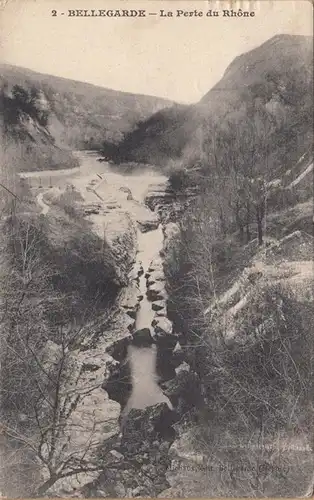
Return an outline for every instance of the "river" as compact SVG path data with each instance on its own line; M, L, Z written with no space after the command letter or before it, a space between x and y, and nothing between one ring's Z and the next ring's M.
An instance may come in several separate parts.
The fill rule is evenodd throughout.
M33 188L41 186L45 188L64 189L68 184L72 184L82 195L87 203L100 203L94 191L108 202L117 203L119 207L131 213L136 207L136 202L143 210L150 211L144 204L145 194L150 184L163 183L167 181L166 177L150 169L132 174L118 172L116 166L113 170L109 163L96 161L99 156L96 152L79 151L74 153L79 160L81 167L71 170L23 173L23 176ZM132 381L132 392L128 403L126 407L126 411L132 408L142 408L165 401L171 407L169 400L165 397L157 383L156 364L156 348L154 344L152 347L140 347L130 346L128 352ZM142 265L144 272L140 278L139 286L142 297L136 319L136 329L151 328L151 323L154 317L154 313L151 302L147 298L147 289L145 275L152 260L158 256L163 244L163 235L161 225L156 229L143 233L138 228L138 242L137 263ZM36 198L43 210L43 215L47 214L49 207L44 205L42 190ZM93 215L92 220L101 227L101 215ZM127 188L132 192L133 200L128 200L126 192L122 188ZM92 190L85 188L92 185Z

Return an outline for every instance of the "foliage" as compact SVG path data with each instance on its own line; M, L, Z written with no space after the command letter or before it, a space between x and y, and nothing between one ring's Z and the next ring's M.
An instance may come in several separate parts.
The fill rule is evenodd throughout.
M308 434L310 429L311 404L313 400L312 378L313 374L313 345L312 321L308 324L310 309L305 305L301 305L291 293L280 286L270 286L266 284L262 287L257 288L238 321L236 327L237 332L234 340L226 341L224 330L212 332L210 328L198 355L199 362L206 393L206 400L212 419L214 414L226 427L236 420L243 429L260 429L264 427L268 434L275 433L279 429L292 430L296 434Z
M32 87L28 90L17 84L12 87L11 95L6 93L5 88L1 90L1 109L3 114L5 127L6 127L18 124L24 114L29 116L38 122L41 126L47 126L49 113L47 107L43 107L41 101L41 96L39 91L36 87Z
M1 356L1 422L6 448L7 464L1 479L2 488L17 496L42 494L58 480L85 471L99 470L101 464L91 458L99 442L93 437L94 429L91 421L90 436L78 446L73 448L73 437L77 431L74 414L79 404L89 393L91 388L84 378L80 367L77 363L78 347L86 334L84 328L100 311L107 314L118 290L114 282L115 274L110 251L89 233L89 228L80 222L72 221L78 228L68 235L66 247L56 245L51 229L45 218L39 217L34 205L22 197L13 210L6 210L6 219L2 220L1 255ZM8 480L14 470L17 481ZM47 472L44 481L40 473L43 469ZM72 222L63 228L69 233Z
M171 101L152 96L140 95L117 91L86 83L35 72L28 69L5 65L1 65L0 83L6 80L10 87L18 84L28 91L34 86L44 95L49 107L49 128L57 143L73 149L101 149L104 140L115 145L127 132L133 129L138 121L146 118L156 111L169 105Z

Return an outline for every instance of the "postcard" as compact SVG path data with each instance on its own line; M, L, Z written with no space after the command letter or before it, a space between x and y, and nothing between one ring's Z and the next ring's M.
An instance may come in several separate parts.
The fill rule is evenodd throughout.
M314 462L313 167L313 3L307 0L5 0L0 3L0 424L0 496L7 498L126 498L313 497Z

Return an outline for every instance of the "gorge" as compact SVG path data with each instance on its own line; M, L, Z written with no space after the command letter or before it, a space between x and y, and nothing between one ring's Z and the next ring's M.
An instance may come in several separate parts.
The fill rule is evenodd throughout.
M222 78L198 103L184 105L153 97L125 93L2 65L1 129L4 140L0 166L0 204L1 350L1 458L0 491L7 497L83 497L106 498L159 497L299 496L311 490L314 464L312 431L313 405L313 190L309 179L313 172L310 37L278 35L231 62Z

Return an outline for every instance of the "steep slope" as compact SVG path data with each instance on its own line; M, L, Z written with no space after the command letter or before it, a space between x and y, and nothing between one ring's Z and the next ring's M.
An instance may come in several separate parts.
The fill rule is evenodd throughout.
M49 123L49 130L57 140L73 148L92 147L99 147L105 141L111 141L115 142L122 139L124 133L128 132L138 121L146 119L152 114L165 107L174 104L170 101L150 96L133 94L100 87L90 84L35 72L28 69L8 65L0 64L0 83L7 83L9 87L17 84L26 89L35 87L42 92L49 105L50 114Z
M278 144L278 148L286 148L290 140L291 147L286 157L291 153L294 160L300 157L308 148L311 138L312 74L312 37L285 35L277 35L257 48L236 58L228 67L222 79L196 104L188 107L167 109L154 115L127 136L120 144L114 156L115 160L127 160L167 165L171 159L182 159L188 166L199 159L208 139L210 124L219 124L224 120L231 120L236 123L238 118L237 114L243 112L243 106L249 107L259 105L273 115L276 120L285 122L291 133L287 140L282 139L283 144ZM300 139L296 146L296 135Z
M68 148L58 144L49 130L48 125L49 114L46 104L41 95L34 87L30 92L20 86L16 86L11 90L7 87L2 88L0 98L0 121L1 147L0 151L1 159L1 171L2 179L13 181L15 173L23 171L49 170L75 167L79 164Z

